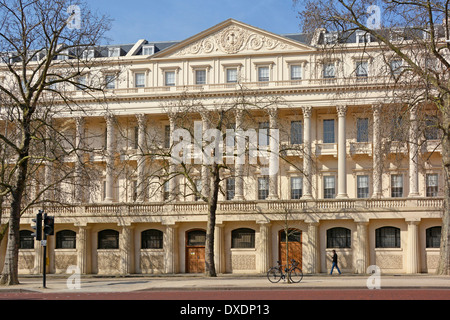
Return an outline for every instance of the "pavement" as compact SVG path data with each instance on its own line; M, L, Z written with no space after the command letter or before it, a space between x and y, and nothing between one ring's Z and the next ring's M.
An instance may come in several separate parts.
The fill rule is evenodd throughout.
M117 293L147 291L168 291L172 290L181 291L218 290L257 290L322 289L429 289L450 290L450 277L425 274L409 275L327 275L323 274L315 275L305 275L302 281L298 284L290 284L283 280L276 284L270 283L265 275L232 275L226 274L213 278L205 277L201 275L143 276L138 275L122 277L86 276L77 277L72 275L48 275L46 281L46 288L43 288L42 276L33 276L21 277L19 285L11 287L0 287L0 293L25 293L29 292L38 293Z

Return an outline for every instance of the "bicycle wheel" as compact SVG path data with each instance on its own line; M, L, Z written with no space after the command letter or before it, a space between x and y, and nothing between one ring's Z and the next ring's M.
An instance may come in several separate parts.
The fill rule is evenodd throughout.
M299 283L301 282L303 278L303 274L302 270L298 267L294 267L296 268L291 269L289 273L289 275L291 282L295 283Z
M272 267L267 273L267 277L270 282L273 283L277 283L281 280L282 276L282 274L279 268Z

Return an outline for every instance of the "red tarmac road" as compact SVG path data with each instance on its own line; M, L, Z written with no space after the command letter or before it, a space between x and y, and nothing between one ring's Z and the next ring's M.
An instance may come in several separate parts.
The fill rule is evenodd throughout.
M450 300L450 289L385 289L379 290L357 289L311 289L309 290L258 290L254 291L244 290L224 290L220 291L214 290L182 291L145 291L121 293L23 293L0 293L0 300L57 300L61 301L74 300L141 300L164 301L170 300L175 301L212 301L216 300L229 301L273 301L308 300L434 300Z

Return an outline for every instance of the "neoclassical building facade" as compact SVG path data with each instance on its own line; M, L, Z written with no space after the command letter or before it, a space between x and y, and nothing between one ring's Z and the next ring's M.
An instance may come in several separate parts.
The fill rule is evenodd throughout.
M265 99L279 98L267 113L257 108L235 113L233 128L279 129L281 158L276 174L266 177L259 166L233 165L235 176L224 177L218 205L215 232L215 259L218 273L264 273L286 255L286 224L288 224L290 257L299 260L305 274L328 273L331 266L330 251L338 251L341 272L365 274L369 266L376 265L385 273L430 273L436 270L439 254L443 186L439 137L432 131L425 137L416 135L418 114L411 108L406 114L409 121L408 133L416 142L395 141L386 148L384 118L391 96L377 65L377 46L361 34L349 39L344 49L331 55L324 52L322 44L330 35L319 31L311 37L301 34L278 35L229 19L184 41L159 43L142 40L128 46L114 45L86 53L87 58L102 59L107 68L101 71L107 83L102 99L108 112L88 93L73 87L72 98L92 110L84 114L61 114L54 121L62 124L76 145L85 144L95 151L84 155L102 173L89 179L95 192L76 185L70 193L72 206L46 207L46 213L55 216L55 235L48 239L48 270L52 273L64 273L74 265L84 274L155 274L198 273L204 271L205 241L208 205L196 196L186 192L182 179L170 181L155 189L150 184L152 168L161 166L162 159L145 156L153 142L163 148L172 146L178 119L166 107L184 97L195 96L207 108L239 95L242 90ZM41 245L30 236L35 212L30 211L21 219L20 273L40 274L43 260ZM193 177L201 187L207 184L202 170L194 170ZM86 83L92 75L87 73L80 76L79 83ZM2 264L6 248L5 240L0 249ZM192 120L202 121L202 114L192 113Z

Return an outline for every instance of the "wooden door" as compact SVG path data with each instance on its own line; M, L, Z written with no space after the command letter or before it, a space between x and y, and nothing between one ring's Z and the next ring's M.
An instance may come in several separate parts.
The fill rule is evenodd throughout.
M293 259L299 263L299 267L302 268L302 234L300 230L295 229L291 229L288 233L288 245L286 245L286 234L284 230L281 231L279 238L280 239L279 246L279 259L283 265L287 265L286 256L286 249L288 246L288 259L289 263Z
M193 230L187 232L186 237L186 273L204 273L206 268L205 267L205 249L206 235L206 231L202 230Z

